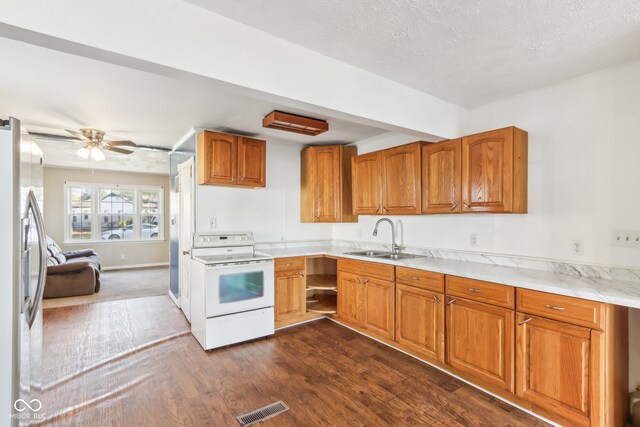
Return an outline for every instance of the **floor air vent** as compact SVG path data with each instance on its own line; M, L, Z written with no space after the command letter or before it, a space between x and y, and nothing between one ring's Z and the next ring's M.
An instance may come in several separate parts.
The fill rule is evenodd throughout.
M238 420L242 426L249 426L262 421L266 420L289 410L289 407L281 401L279 401L274 403L237 417Z

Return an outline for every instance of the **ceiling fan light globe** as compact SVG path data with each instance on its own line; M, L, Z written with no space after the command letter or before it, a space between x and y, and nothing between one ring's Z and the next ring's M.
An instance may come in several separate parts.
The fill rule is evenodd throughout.
M90 152L86 147L82 147L76 152L77 156L78 156L85 160L89 158Z
M93 147L90 151L91 158L96 161L100 161L105 160L105 156L103 152L97 147Z

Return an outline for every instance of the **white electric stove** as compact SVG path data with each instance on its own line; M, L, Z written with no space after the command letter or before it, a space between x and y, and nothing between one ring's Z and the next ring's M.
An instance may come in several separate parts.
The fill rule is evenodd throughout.
M273 258L265 254L255 252L253 233L218 233L209 232L194 234L191 267L191 320L192 332L203 348L207 350L274 334L274 265Z

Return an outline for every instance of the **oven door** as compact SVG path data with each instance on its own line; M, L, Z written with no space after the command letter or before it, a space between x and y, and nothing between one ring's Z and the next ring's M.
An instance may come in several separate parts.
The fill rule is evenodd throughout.
M274 306L274 264L272 260L264 262L246 264L218 266L212 265L207 268L205 289L206 307L206 317L212 317L270 307Z

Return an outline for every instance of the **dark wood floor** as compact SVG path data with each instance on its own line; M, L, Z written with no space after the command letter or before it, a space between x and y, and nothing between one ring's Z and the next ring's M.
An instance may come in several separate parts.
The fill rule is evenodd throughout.
M260 425L271 426L373 426L379 425L478 426L543 426L539 420L407 356L327 320L321 320L277 332L274 337L205 353L191 335L187 323L168 297L160 296L44 310L44 376L43 410L50 425L117 426L238 426L236 416L281 399L292 409Z

